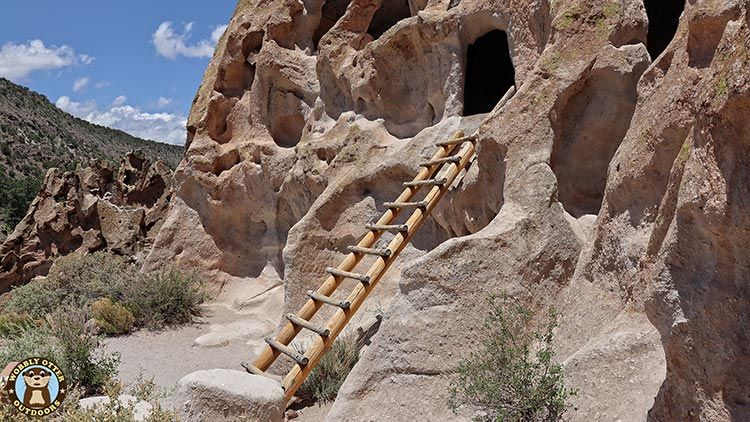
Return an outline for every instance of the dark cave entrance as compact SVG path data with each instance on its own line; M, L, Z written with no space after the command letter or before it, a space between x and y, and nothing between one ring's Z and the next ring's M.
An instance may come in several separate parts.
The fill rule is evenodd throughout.
M647 41L647 49L653 62L663 52L672 40L677 30L680 16L684 10L685 0L644 0L644 4L647 14L649 23Z
M326 0L322 8L322 13L321 20L313 36L313 41L316 48L318 47L320 40L327 32L331 30L338 20L343 17L350 2L350 0Z
M504 95L515 83L515 73L506 32L501 30L494 30L477 39L473 44L469 45L467 52L467 58L464 93L464 116L486 113L490 112Z
M408 0L383 0L383 2L378 10L373 17L367 32L375 39L379 38L383 34L401 20L411 17L411 13Z

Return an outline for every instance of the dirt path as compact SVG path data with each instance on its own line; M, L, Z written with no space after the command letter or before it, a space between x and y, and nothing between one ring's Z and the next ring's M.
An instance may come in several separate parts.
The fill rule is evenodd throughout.
M173 393L177 383L182 377L194 371L221 368L241 370L240 362L244 360L252 361L264 336L273 332L275 324L269 321L256 316L234 312L223 304L204 305L205 315L194 323L183 327L156 332L142 331L126 336L104 339L104 347L107 352L116 352L120 354L119 379L129 385L135 383L141 373L146 378L153 377L155 382L171 394L164 404L173 406Z

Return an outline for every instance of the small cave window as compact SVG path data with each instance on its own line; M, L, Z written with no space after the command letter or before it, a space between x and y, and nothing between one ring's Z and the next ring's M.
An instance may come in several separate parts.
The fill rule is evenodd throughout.
M504 95L515 83L515 73L512 61L506 32L499 30L494 30L482 36L469 46L467 52L467 58L464 93L464 116L487 113L493 109Z
M333 28L333 27L344 15L351 1L352 0L326 0L322 8L321 20L316 30L313 35L313 41L316 47L317 48L322 37Z
M373 17L367 32L376 39L383 35L388 30L402 20L411 17L411 12L408 0L383 0L383 1L380 7Z
M644 0L644 4L647 13L649 24L647 40L647 49L653 61L663 52L672 40L677 30L680 17L684 9L685 4L685 0Z

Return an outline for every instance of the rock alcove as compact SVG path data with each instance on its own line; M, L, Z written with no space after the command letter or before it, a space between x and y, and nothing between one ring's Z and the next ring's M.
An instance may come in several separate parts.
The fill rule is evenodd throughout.
M486 113L492 111L502 97L515 83L515 72L511 56L506 32L501 30L493 30L481 36L472 44L468 45L464 93L464 116Z
M384 0L380 7L373 17L367 32L375 39L379 38L383 34L401 20L411 17L411 13L408 0Z
M684 9L685 4L685 0L644 0L644 4L647 14L649 22L649 28L647 38L647 48L653 62L662 52L663 52L672 40L676 33L678 27L679 19Z

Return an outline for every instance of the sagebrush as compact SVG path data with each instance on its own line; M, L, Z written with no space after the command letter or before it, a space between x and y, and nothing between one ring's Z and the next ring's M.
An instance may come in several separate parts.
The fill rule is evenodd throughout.
M12 291L10 297L2 306L2 311L26 314L33 318L40 318L58 309L86 309L90 313L92 304L98 300L105 298L124 307L134 316L134 327L158 328L189 322L193 317L200 314L200 305L207 297L199 279L195 276L172 269L151 273L143 273L120 257L101 252L89 255L72 254L58 259L47 278L33 281Z
M99 338L85 327L86 317L84 310L67 310L54 311L36 325L20 327L0 340L4 344L0 349L0 366L5 367L8 363L32 357L46 357L57 363L73 385L81 390L84 394L100 394L104 387L116 375L120 356L104 353L99 347Z
M116 375L119 359L117 355L105 353L99 344L98 329L112 335L127 333L135 327L158 328L187 322L200 313L200 305L206 298L198 278L173 270L144 274L121 258L103 252L89 255L74 254L58 259L47 277L15 289L0 303L0 367L33 356L48 357L55 361L83 394L99 394Z
M556 313L551 310L547 313L544 326L539 329L532 329L533 314L527 307L507 296L490 297L491 311L485 322L482 338L477 340L478 348L466 358L460 362L450 383L450 397L448 405L455 412L466 406L475 411L474 420L480 422L500 421L517 422L545 422L560 421L571 407L567 400L577 392L564 386L563 369L561 365L553 363L552 343L558 322Z

